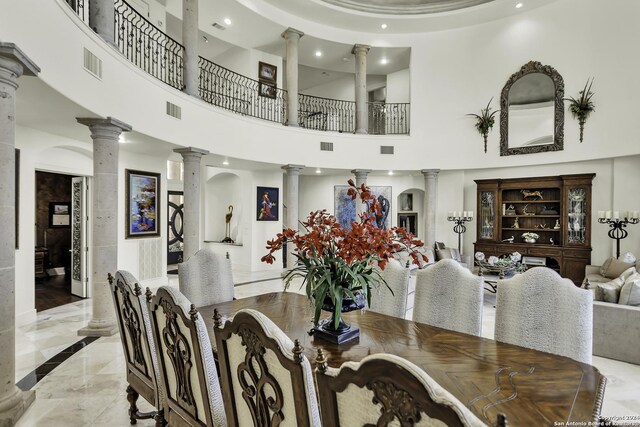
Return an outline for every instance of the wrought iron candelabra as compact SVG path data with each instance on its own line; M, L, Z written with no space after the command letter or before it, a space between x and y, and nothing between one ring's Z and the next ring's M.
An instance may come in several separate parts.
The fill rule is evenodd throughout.
M598 223L607 224L611 227L607 235L612 239L616 239L616 258L620 257L620 241L628 236L628 232L626 228L628 224L637 224L640 222L639 217L639 211L628 212L624 212L621 219L618 211L607 211L599 211L598 216Z
M473 211L464 211L462 212L454 211L452 212L448 212L447 219L449 221L454 222L453 231L458 234L458 252L462 255L461 246L461 235L466 232L465 222L473 221Z

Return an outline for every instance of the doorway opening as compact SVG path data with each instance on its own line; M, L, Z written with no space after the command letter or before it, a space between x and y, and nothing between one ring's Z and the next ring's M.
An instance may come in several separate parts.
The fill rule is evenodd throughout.
M35 184L36 207L35 240L35 309L41 311L83 299L72 294L72 277L71 273L72 257L72 184L74 176L40 171L36 171Z

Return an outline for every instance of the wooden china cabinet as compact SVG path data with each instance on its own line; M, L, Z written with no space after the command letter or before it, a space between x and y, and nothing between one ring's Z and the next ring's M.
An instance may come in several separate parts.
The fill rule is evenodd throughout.
M591 258L590 234L591 230L591 191L594 174L568 175L526 178L476 180L477 188L477 240L474 244L474 252L483 252L486 257L503 255L517 251L524 256L537 258L547 266L557 271L561 276L571 279L578 285L583 281L586 264L590 264ZM526 243L522 233L536 233L539 237L535 243Z

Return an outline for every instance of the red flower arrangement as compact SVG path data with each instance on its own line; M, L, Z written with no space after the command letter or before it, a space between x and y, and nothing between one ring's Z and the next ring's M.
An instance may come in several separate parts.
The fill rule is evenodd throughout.
M364 184L358 187L350 179L348 194L354 200L358 198L367 205L367 211L360 215L359 222L352 222L351 229L346 229L339 224L336 218L325 210L311 212L307 220L302 222L304 234L297 230L287 229L277 235L275 239L267 241L268 253L260 260L271 264L275 261L274 253L282 248L285 241L293 245L297 264L285 275L285 290L289 287L292 279L302 276L307 296L315 301L314 324L317 325L325 298L330 298L334 308L333 317L334 328L338 329L342 307L343 298L348 297L356 301L356 294L361 294L371 306L371 288L382 284L386 285L378 269L384 269L388 261L397 250L406 249L415 262L419 264L421 260L428 262L427 257L416 251L424 244L401 227L393 227L387 230L376 227L375 214L380 215L381 206L377 199L371 195L370 189Z

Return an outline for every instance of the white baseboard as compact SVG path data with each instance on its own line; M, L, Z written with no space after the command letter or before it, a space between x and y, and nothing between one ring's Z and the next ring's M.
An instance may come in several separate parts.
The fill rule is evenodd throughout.
M55 267L57 268L47 269L47 273L51 276L61 275L65 275L65 271L64 267Z
M37 312L35 308L33 308L22 313L16 314L16 327L23 326L28 324L33 323L37 320Z

